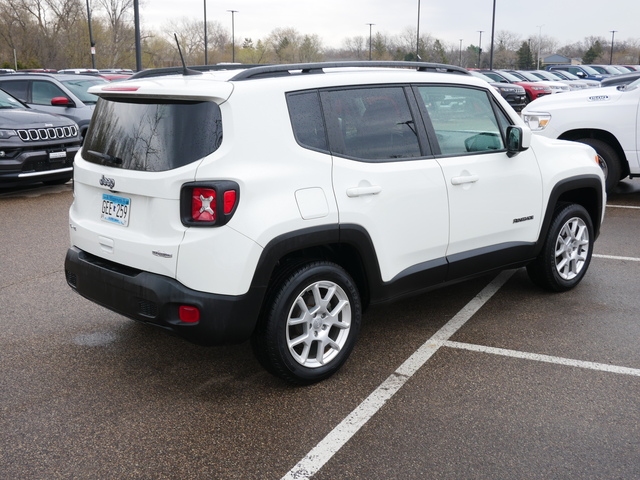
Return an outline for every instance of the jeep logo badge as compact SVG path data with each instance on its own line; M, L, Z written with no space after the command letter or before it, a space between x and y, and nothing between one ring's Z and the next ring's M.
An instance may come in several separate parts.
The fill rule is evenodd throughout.
M115 180L111 178L108 178L103 175L99 183L101 186L105 186L111 190L115 187Z

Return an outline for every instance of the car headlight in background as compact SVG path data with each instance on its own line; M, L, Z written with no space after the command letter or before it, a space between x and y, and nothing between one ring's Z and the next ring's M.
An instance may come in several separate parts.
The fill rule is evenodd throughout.
M14 130L4 129L0 129L0 139L9 139L9 138L17 136L17 132Z
M551 119L551 115L547 113L529 113L523 115L523 120L532 131L539 131L544 130L547 126Z

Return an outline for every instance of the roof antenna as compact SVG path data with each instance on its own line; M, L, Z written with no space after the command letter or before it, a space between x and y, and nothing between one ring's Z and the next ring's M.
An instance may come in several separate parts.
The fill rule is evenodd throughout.
M183 75L199 75L203 73L201 72L187 68L184 59L180 46L177 35L178 34L174 32L174 36L177 46L183 68Z

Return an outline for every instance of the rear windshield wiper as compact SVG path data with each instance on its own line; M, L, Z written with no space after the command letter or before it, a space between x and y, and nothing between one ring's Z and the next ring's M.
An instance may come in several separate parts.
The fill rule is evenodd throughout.
M104 153L91 150L88 150L88 153L101 159L106 161L107 162L117 165L122 165L123 161L121 158L117 157L107 154Z

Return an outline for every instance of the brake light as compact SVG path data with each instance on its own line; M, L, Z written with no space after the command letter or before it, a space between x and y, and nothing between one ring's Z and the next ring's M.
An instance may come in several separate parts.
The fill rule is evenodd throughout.
M182 223L187 226L220 226L226 224L234 214L238 204L239 196L239 187L236 182L228 181L215 181L211 182L194 182L183 185L181 193L181 201L180 210Z

